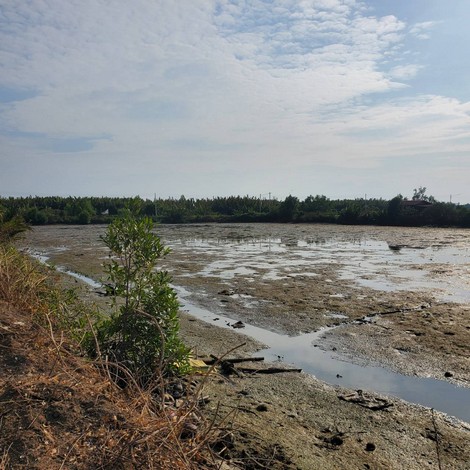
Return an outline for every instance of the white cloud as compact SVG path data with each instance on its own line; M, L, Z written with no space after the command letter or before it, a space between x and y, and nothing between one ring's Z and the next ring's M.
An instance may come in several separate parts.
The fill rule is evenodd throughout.
M429 39L430 37L430 30L439 22L435 21L428 21L426 22L422 22L416 23L410 27L409 31L410 33L411 34L419 39L424 39L422 40Z
M315 163L333 165L377 165L380 159L412 152L442 151L448 145L460 152L464 146L458 140L467 136L465 128L469 124L467 104L442 96L410 96L399 101L386 95L404 89L407 80L414 78L422 67L401 53L406 36L429 34L435 22L407 25L396 16L374 17L356 0L284 0L243 2L227 0L179 0L175 2L144 0L106 2L102 0L33 0L29 2L3 0L0 34L0 86L35 90L36 96L8 104L0 114L0 128L7 129L5 148L10 156L24 152L32 159L40 155L43 166L48 159L49 139L77 141L84 138L94 148L77 151L74 158L86 158L102 169L112 163L115 178L129 166L130 159L136 158L147 174L162 168L202 175L215 171L234 171L244 165L260 169L272 164L278 168ZM372 94L378 100L373 106L364 104Z
M431 95L424 95L411 99L404 99L388 102L361 110L350 110L350 115L335 132L339 135L344 134L351 152L362 153L360 159L366 164L371 161L376 163L381 159L415 155L438 154L446 156L452 153L468 152L470 140L470 103L462 103L455 99ZM365 152L363 143L368 143Z
M275 133L290 117L285 113L313 113L319 105L341 102L363 94L388 90L397 86L378 70L377 63L387 46L398 41L403 25L393 17L377 18L357 18L350 14L355 2L324 1L320 2L279 2L279 8L270 10L263 2L255 2L251 10L225 1L217 3L216 27L211 25L212 10L210 2L179 2L175 4L161 4L142 0L131 5L122 2L119 8L100 2L83 2L72 4L51 1L47 10L39 2L17 8L11 3L5 14L15 30L15 36L7 35L4 42L16 58L17 63L7 62L9 83L38 89L39 96L15 104L4 118L12 128L54 136L113 136L115 142L141 133L158 142L165 136L171 140L184 133L190 140L196 135L214 141L230 138L237 140L234 128L273 125ZM129 117L129 108L138 109L140 104L157 108L153 114L166 118L167 122L137 119L136 113ZM158 109L159 104L171 101L185 113L175 116Z
M399 80L403 80L405 81L414 78L423 67L423 66L416 64L408 64L406 65L399 65L394 67L390 70L389 75L392 79Z

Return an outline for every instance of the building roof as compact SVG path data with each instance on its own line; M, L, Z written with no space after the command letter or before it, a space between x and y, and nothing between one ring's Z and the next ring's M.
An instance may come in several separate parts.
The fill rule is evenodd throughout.
M404 206L411 207L427 207L433 205L433 203L429 201L421 200L417 199L415 200L406 200L402 201L402 205Z

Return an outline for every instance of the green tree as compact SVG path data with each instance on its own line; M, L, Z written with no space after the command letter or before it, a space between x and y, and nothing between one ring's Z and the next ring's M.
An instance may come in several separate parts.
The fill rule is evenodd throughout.
M25 222L23 218L17 215L9 217L5 208L0 204L0 243L4 243L9 242L20 233L24 232L30 228Z
M279 211L279 216L281 221L286 222L290 222L294 221L298 214L299 202L298 198L290 195L280 204Z
M398 223L401 212L403 197L401 194L399 194L389 201L387 207L387 218L388 223L394 224Z
M149 217L139 218L127 210L110 224L105 235L102 239L111 252L109 262L105 264L109 290L113 296L113 302L116 308L113 315L99 324L97 330L97 337L101 356L106 355L110 360L126 367L143 386L147 385L158 377L187 372L189 368L189 351L179 339L179 322L178 318L179 304L176 293L170 285L171 279L167 272L156 269L158 261L170 252L153 231L153 222Z
M92 218L95 214L95 210L89 198L68 198L68 201L65 206L64 211L70 222L74 223L85 224L89 224Z
M431 202L435 202L435 197L426 195L426 192L427 188L425 187L419 187L418 189L414 188L413 193L412 200L421 200Z

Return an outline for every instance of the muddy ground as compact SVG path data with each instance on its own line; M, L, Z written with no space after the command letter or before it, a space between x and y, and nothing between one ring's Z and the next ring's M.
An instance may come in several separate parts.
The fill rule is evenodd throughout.
M158 233L174 252L163 261L163 267L171 272L175 284L186 289L186 299L213 312L268 329L293 335L316 330L327 325L346 323L343 327L333 330L321 343L322 348L339 348L354 361L377 362L402 373L436 377L469 386L470 380L469 350L470 328L469 304L466 300L470 263L460 255L468 252L468 236L466 231L450 230L319 226L259 225L226 225L161 226ZM225 422L234 428L232 442L227 443L226 457L236 459L240 468L410 468L469 468L470 452L468 445L470 426L437 412L389 398L383 403L378 395L353 391L327 385L305 374L286 373L269 376L248 373L212 381L206 388L212 402L207 406L229 414ZM38 228L26 235L22 245L45 255L58 266L98 279L102 274L101 264L108 255L99 238L105 227L54 226ZM221 354L244 342L234 355L246 355L260 349L262 345L236 332L196 320L182 313L182 331L186 341L200 354ZM74 281L91 301L103 302L92 289ZM367 315L377 314L372 322L350 323ZM373 253L381 252L382 262Z

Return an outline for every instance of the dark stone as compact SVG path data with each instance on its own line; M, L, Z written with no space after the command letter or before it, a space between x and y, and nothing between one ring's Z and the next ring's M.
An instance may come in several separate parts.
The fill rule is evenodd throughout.
M448 378L453 377L453 373L449 371L446 371L444 375L447 379Z
M262 403L257 406L256 410L260 412L266 412L268 409L267 405L263 403Z
M326 441L335 446L341 446L344 442L344 440L338 435L337 435L328 439L328 440Z
M370 442L366 444L365 450L369 452L373 452L376 448L376 445L374 443L370 443Z
M225 289L217 293L220 295L231 296L235 294L235 292L230 290Z

